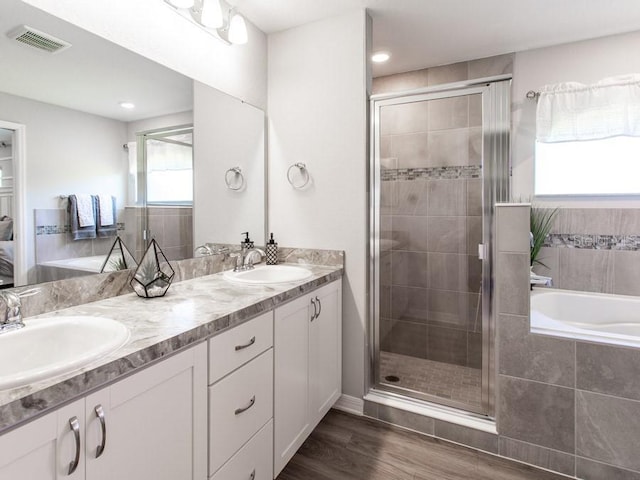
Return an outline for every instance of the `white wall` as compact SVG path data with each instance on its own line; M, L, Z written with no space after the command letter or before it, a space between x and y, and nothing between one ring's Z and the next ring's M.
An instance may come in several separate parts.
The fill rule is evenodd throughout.
M93 0L89 1L71 0L24 0L29 4L41 9L183 74L264 109L266 105L267 93L266 73L267 63L267 43L265 34L247 21L249 41L244 45L226 45L178 15L162 0Z
M28 268L34 265L34 209L39 208L51 209L66 208L66 201L60 201L59 196L74 193L93 193L108 192L116 196L118 209L124 208L126 191L127 156L122 146L126 141L126 123L6 94L0 92L0 104L2 108L2 120L26 125L26 207L27 217L24 222L27 251L26 255Z
M241 232L249 232L256 245L265 245L265 119L263 111L200 83L194 83L194 246L210 242L239 244L242 238ZM245 184L239 191L230 190L224 182L227 170L237 166L241 168ZM229 173L229 182L235 187L235 176Z
M269 130L269 225L280 245L307 248L339 249L346 251L346 269L343 292L343 393L360 398L364 393L367 308L366 302L367 216L367 176L366 69L366 12L359 10L345 15L309 24L269 36L268 96ZM305 162L313 182L306 190L294 190L287 181L286 173L289 166L296 162Z
M640 31L628 34L619 35L516 53L514 67L513 98L513 141L512 150L513 168L512 191L515 198L527 198L533 194L533 163L535 135L535 116L536 102L525 97L527 91L540 89L543 85L569 81L575 81L587 84L594 83L606 77L640 72L640 56L637 52L640 41ZM628 197L607 197L595 198L576 197L563 199L536 199L536 203L550 203L561 206L590 207L640 207L640 200L635 200Z

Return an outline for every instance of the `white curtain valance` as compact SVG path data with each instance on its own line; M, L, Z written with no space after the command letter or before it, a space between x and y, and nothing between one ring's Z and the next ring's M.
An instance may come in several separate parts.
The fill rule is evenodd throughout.
M536 141L545 143L590 140L622 136L640 137L640 74L608 78L592 85L570 82L546 86L541 89L537 107L536 126Z

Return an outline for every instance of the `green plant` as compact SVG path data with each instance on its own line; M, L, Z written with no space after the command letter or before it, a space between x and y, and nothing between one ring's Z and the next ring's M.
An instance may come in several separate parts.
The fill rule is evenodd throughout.
M538 260L537 258L552 227L554 218L558 211L558 208L551 209L532 206L530 216L530 231L533 236L530 251L530 266L537 264L547 267L544 263Z

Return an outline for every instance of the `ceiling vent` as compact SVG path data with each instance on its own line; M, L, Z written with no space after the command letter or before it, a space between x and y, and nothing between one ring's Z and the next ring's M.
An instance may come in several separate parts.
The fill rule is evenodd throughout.
M51 53L57 53L72 46L70 43L28 26L23 25L11 31L7 35L8 37L28 46Z

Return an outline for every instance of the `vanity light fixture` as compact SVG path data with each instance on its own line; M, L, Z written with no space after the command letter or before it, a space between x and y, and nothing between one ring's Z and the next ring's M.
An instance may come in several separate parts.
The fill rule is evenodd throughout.
M210 28L218 28L222 27L224 23L223 19L223 15L222 8L218 0L202 0L202 4L200 16L201 22L203 26Z
M120 102L119 104L122 108L131 110L135 108L135 104L131 102Z
M245 19L238 13L236 8L227 4L225 0L164 0L174 11L208 33L227 44L246 44L248 40L247 29Z
M386 52L377 52L372 55L371 60L376 63L382 63L388 61L390 57L390 54Z

